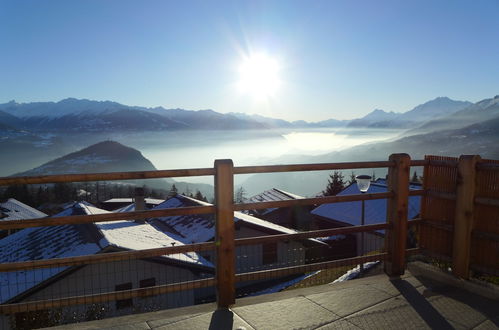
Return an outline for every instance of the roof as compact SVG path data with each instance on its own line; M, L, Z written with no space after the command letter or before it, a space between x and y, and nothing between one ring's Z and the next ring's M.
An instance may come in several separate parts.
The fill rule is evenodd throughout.
M161 230L178 235L186 244L206 242L212 240L215 235L215 222L213 214L200 214L194 215L173 216L149 219L149 222L156 227ZM245 214L241 212L234 212L234 221L237 223L243 223L252 225L264 230L271 231L278 234L286 234L297 233L297 231ZM202 206L213 205L183 195L176 195L153 209L161 209L204 205ZM318 241L312 240L318 243Z
M263 192L259 194L253 196L248 199L248 202L260 202L277 201L288 200L303 199L304 197L287 192L276 188L271 189ZM272 212L278 208L268 208L270 209L257 210L257 214L258 213L262 215Z
M133 203L135 199L131 198L113 198L102 202L105 203ZM165 201L164 199L145 198L145 203L148 204L157 205Z
M361 201L353 201L351 202L346 202L323 204L311 211L312 214L320 216L324 218L342 222L351 225L361 225ZM365 200L365 224L369 224L382 223L386 222L387 204L387 199L378 199L374 200ZM420 212L421 196L409 196L408 215L409 219L415 218ZM388 191L385 179L379 179L375 182L372 182L367 193L380 193ZM356 184L351 184L338 194L338 196L346 195L361 194ZM420 189L422 187L417 184L410 184L410 190Z
M22 230L0 240L0 263L68 257L95 254L109 247L131 250L165 247L184 244L172 235L161 231L146 223L139 223L124 220L74 225L67 225L30 228ZM39 269L5 273L0 273L0 304L37 285L68 268L66 267ZM55 216L83 215L111 213L84 202L80 202L72 205ZM213 268L212 264L194 252L170 255L161 257L183 263Z
M6 202L0 203L0 220L18 220L25 219L42 218L48 215L44 213L21 202L13 198L9 198Z

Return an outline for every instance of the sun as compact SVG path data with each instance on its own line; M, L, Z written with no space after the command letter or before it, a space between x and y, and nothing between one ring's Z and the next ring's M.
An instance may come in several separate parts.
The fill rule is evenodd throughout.
M274 95L278 89L281 83L279 76L280 67L279 63L275 58L263 53L259 53L248 56L244 58L239 68L240 79L238 83L238 88L242 93L249 94L257 98L266 98Z

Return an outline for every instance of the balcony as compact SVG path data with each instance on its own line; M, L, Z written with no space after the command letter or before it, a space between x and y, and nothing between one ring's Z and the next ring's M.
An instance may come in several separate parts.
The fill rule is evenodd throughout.
M392 281L379 276L371 283L368 278L341 285L353 290L345 295L358 297L351 303L353 308L342 315L331 309L326 322L300 325L310 319L299 314L301 303L286 312L291 327L313 328L324 325L339 326L357 324L346 318L358 314L367 320L373 308L391 299L405 301L401 306L411 306L404 322L410 322L415 312L426 326L454 324L454 318L437 317L436 307L423 301L417 290L432 289L405 272L408 260L418 256L452 271L456 278L467 279L475 275L497 278L499 267L498 210L499 204L498 161L481 160L479 156L463 156L459 159L427 156L424 160L411 160L406 154L394 154L387 161L343 163L234 167L231 160L216 161L214 168L119 173L81 174L10 178L0 178L0 185L121 180L213 175L215 179L215 203L134 212L75 215L25 220L0 221L0 230L49 227L57 230L85 224L97 224L100 235L107 229L116 231L131 227L149 235L147 240L130 248L130 242L123 242L120 249L112 244L92 253L55 254L55 259L34 255L28 260L0 263L0 274L12 292L4 292L0 309L5 326L30 318L39 326L46 318L64 323L59 314L85 315L84 319L72 319L78 321L99 317L105 303L113 306L107 317L134 312L144 312L148 309L133 309L141 302L162 309L207 302L210 296L216 297L216 305L202 305L190 307L193 311L202 310L202 326L208 326L214 322L226 322L232 316L238 323L246 301L262 299L279 300L294 292L259 298L235 299L247 294L247 288L261 285L262 281L278 281L323 270L354 266L372 261L382 262L385 273L392 279L401 276L402 280ZM388 168L388 192L322 197L256 203L233 203L233 177L239 174L324 170L367 169ZM276 233L265 235L236 237L238 231L236 217L238 211L382 199L387 201L386 221L368 225ZM214 239L190 244L170 238L164 245L143 220L164 217L214 214ZM340 258L323 258L320 253L306 254L312 249L320 249L316 238L338 235L355 235L366 232L381 239L383 246L373 242L371 248L353 256ZM319 286L292 298L318 305L311 296L331 297L341 290L336 286ZM424 167L424 183L422 189L409 190L410 167ZM409 196L421 196L421 211L418 219L407 219ZM278 245L273 261L256 258L270 243ZM387 306L384 318L394 318L399 308ZM249 264L238 262L242 258L258 260L258 267L241 267ZM485 310L477 311L496 326L498 322ZM376 301L362 309L356 308L371 297ZM254 306L266 312L272 307L263 302ZM250 313L240 319L250 324L256 324ZM176 309L164 312L166 316L182 313ZM273 313L267 314L271 321L281 320ZM147 320L149 313L132 317ZM212 314L202 308L221 309ZM103 236L108 243L117 236ZM408 245L408 233L416 238ZM258 221L247 221L255 227ZM227 314L230 306L235 314ZM385 289L373 290L377 285ZM287 304L287 299L276 304ZM187 317L195 322L196 317Z

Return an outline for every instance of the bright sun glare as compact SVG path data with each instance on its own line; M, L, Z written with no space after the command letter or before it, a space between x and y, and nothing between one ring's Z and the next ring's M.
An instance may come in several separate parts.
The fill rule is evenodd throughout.
M240 78L238 85L240 91L244 93L249 94L257 98L263 98L273 96L279 87L280 85L279 73L280 67L277 60L265 54L261 53L262 54L254 54L249 56L244 59L239 68Z

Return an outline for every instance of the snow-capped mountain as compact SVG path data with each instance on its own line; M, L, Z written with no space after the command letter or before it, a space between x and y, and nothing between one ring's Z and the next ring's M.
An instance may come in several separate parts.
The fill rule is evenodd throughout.
M445 129L457 129L469 125L493 119L499 116L499 95L496 95L495 97L483 100L468 106L461 110L446 116L441 117L435 120L430 121L420 126L416 131L433 131Z
M16 119L15 127L33 130L49 130L56 129L62 131L95 131L130 130L134 131L147 130L204 129L256 129L267 128L267 126L259 122L248 119L241 119L234 116L218 113L212 110L204 110L194 111L179 109L165 109L161 107L151 108L124 105L116 102L83 100L70 98L55 102L18 103L13 101L0 105L0 111Z
M360 119L354 120L348 125L351 127L361 127L384 128L408 128L417 126L434 119L443 117L457 112L473 104L467 101L459 101L453 100L447 97L438 97L434 99L419 105L412 109L403 113L387 112L377 109Z
M365 127L381 122L387 122L393 120L401 115L394 112L387 112L380 109L376 109L371 112L365 116L359 119L352 120L348 125L350 127Z

